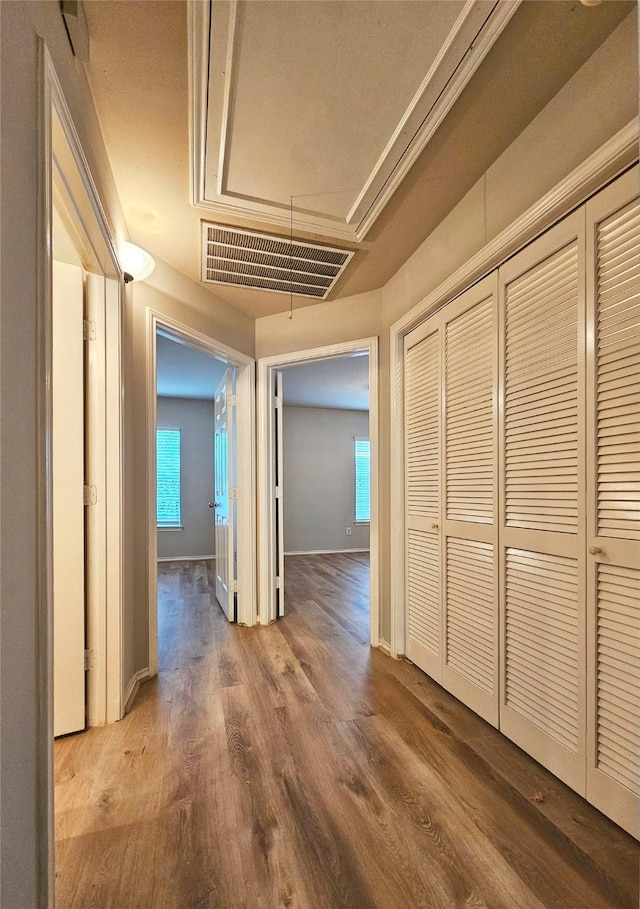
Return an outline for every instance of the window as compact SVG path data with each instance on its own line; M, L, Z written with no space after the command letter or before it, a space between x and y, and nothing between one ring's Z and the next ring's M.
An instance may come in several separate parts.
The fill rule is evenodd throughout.
M355 522L370 523L370 439L355 437L354 442L355 472Z
M181 436L180 429L157 429L157 527L162 528L181 528L180 466Z

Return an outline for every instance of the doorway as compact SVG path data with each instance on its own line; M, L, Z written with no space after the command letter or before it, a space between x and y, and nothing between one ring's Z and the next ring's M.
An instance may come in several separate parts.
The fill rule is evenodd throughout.
M258 455L260 526L260 556L259 560L260 622L266 624L277 619L283 612L281 592L284 558L288 545L294 545L295 534L286 539L287 505L280 493L280 489L286 489L284 477L278 475L278 466L287 464L282 447L286 419L279 410L286 398L285 386L287 370L291 369L291 388L299 386L303 374L295 375L293 368L310 367L314 372L325 370L331 374L331 361L367 357L367 382L369 399L368 440L368 474L370 493L369 533L370 565L370 607L369 638L373 647L379 644L378 585L377 429L378 425L377 337L261 359L258 364L259 422ZM360 535L363 529L355 521L355 487L353 520L341 520L339 534L332 545L325 536L325 546L317 545L315 549L364 548L344 545L346 537L356 538L354 527ZM355 433L352 427L350 443L353 447L353 475L355 485L355 439L365 441L365 437ZM276 392L282 375L282 395ZM316 385L312 378L309 385Z
M156 444L157 508L157 541L158 563L166 569L187 562L199 563L203 579L207 577L213 599L231 622L236 618L236 593L234 589L237 542L237 499L232 497L237 471L235 445L235 407L232 403L235 392L236 368L220 358L165 336L159 328L156 340L157 440Z
M216 598L229 620L248 625L254 624L256 590L255 579L255 490L254 469L255 421L254 360L165 315L148 309L148 444L149 488L148 492L149 676L158 673L158 558L186 558L211 557ZM179 445L185 456L185 464L192 476L183 478L182 501L188 512L173 515L173 527L167 526L167 514L160 521L158 481L162 467L158 446L158 429L188 432L193 440L206 436L211 457L203 461L201 455L186 438ZM200 395L200 404L184 404L190 394ZM201 416L187 419L188 411Z
M282 524L283 580L277 587L279 617L286 613L290 601L289 584L301 576L316 578L318 591L332 581L342 587L344 596L336 610L336 620L358 627L358 636L362 638L362 626L366 624L365 641L369 636L370 485L369 397L369 355L364 354L326 359L285 367L278 373L282 378L282 407L279 413L279 427L282 443L276 457L282 461L277 521Z

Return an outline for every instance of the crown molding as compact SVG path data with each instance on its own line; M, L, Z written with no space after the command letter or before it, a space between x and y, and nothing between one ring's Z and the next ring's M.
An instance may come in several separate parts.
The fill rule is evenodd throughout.
M350 211L344 219L307 211L295 214L295 230L352 242L361 242L386 206L519 6L520 0L467 0L440 51L395 127L375 165L365 180ZM228 218L257 221L281 231L290 231L291 215L289 207L268 199L246 198L229 192L227 186L229 136L232 126L232 98L237 54L237 0L214 5L206 0L196 0L188 5L191 168L192 205ZM225 60L224 71L211 71L210 59Z

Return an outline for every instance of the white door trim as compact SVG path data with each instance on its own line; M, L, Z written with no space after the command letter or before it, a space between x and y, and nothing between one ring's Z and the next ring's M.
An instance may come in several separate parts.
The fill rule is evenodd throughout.
M147 463L148 467L147 518L149 644L149 675L156 675L158 670L156 482L156 436L157 414L156 365L156 337L158 331L172 339L192 346L237 367L236 392L238 396L237 415L237 452L236 459L239 494L237 506L237 623L247 625L255 624L256 606L255 533L256 524L255 483L255 361L250 357L210 337L147 306Z
M370 640L372 647L380 644L379 609L379 501L378 485L379 419L378 364L378 337L362 339L262 358L257 360L258 404L258 507L259 521L258 566L259 602L258 623L267 624L275 620L275 554L274 523L271 472L274 454L273 447L274 443L271 416L272 402L271 397L272 375L278 368L366 352L369 358L369 436L371 444L370 597Z
M105 506L88 539L88 565L99 565L97 595L89 598L87 623L100 630L100 652L89 678L87 706L89 725L119 720L123 711L122 630L123 587L123 475L122 452L123 432L121 344L123 282L113 234L45 41L41 38L38 46L40 78L38 140L40 181L38 204L38 492L41 505L38 521L39 650L38 657L40 716L38 748L41 846L40 889L43 907L54 905L54 877L53 678L52 496L51 445L52 258L53 182L54 167L61 176L86 242L89 255L104 278L104 330L99 385L104 391L102 436L104 443L100 458L107 484L101 491Z
M440 285L390 327L391 434L390 443L390 492L391 562L390 583L391 605L391 653L395 658L404 655L406 643L405 618L404 561L405 518L404 507L405 480L404 475L404 338L406 334L439 309L496 268L570 212L637 160L640 119L636 117L554 187Z

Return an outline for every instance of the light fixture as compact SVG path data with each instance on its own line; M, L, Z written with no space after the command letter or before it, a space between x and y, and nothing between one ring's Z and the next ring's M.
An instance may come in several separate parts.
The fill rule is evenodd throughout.
M147 279L152 273L155 267L155 261L147 251L129 242L123 242L120 248L120 262L125 275L125 283L129 280L137 280L142 281Z

